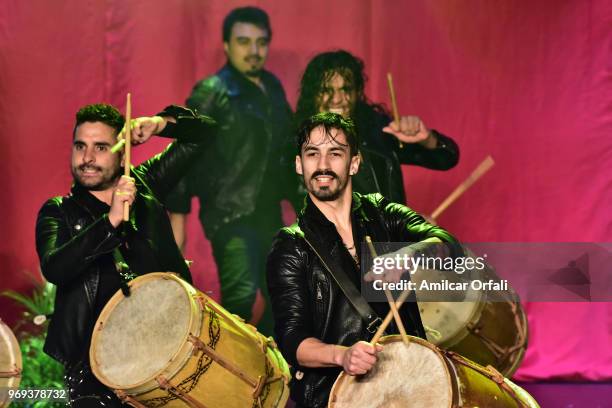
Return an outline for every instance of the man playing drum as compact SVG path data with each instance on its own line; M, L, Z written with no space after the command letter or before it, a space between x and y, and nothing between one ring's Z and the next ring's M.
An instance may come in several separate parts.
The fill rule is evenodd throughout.
M364 374L373 367L382 348L368 343L380 322L379 316L385 316L389 310L388 304L348 298L346 293L361 286L362 280L359 266L361 255L357 250L367 235L375 241L414 242L420 241L457 243L455 239L445 230L429 224L419 215L405 206L390 202L378 194L364 195L353 193L352 178L359 169L358 143L353 122L335 113L319 113L304 121L298 132L297 145L296 170L303 178L309 196L296 224L281 230L277 236L267 262L267 275L275 322L276 339L284 356L293 367L294 377L290 394L299 407L326 407L332 385L342 369L350 375ZM400 308L399 313L409 334L426 338L414 297ZM410 134L414 129L404 128L410 124L402 122L401 133ZM398 329L392 324L386 332L396 334Z
M114 107L104 104L87 105L78 111L72 139L71 168L74 182L69 196L50 198L39 211L36 227L36 243L43 276L57 286L54 315L50 323L44 351L64 364L72 407L121 406L120 400L91 374L88 357L91 335L96 319L111 296L120 288L129 295L128 281L136 276L156 271L174 271L187 281L191 280L189 271L174 240L168 216L160 201L187 169L188 165L201 150L212 131L214 122L185 108L170 106L156 116L138 118L132 121L131 137L134 144L145 143L153 134L176 139L165 151L132 169L132 177L121 176L124 158L122 153L113 153L110 148L116 144L126 119ZM129 222L123 222L125 202L130 205Z

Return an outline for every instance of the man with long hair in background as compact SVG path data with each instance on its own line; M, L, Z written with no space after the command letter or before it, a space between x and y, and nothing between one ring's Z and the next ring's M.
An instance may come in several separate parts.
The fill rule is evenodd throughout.
M332 112L354 119L360 143L359 149L362 157L361 170L353 179L353 187L355 191L363 193L379 192L392 201L406 203L406 198L400 164L410 164L437 170L447 170L455 166L459 159L459 148L452 139L432 129L428 129L422 120L416 116L401 116L399 124L395 123L382 105L370 102L364 91L366 80L363 61L346 51L339 50L317 54L308 64L302 77L300 91L296 111L296 123L300 123L317 112Z

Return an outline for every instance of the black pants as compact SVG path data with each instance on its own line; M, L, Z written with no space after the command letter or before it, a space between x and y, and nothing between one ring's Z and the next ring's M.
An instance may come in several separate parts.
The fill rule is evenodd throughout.
M270 302L265 279L265 270L267 254L269 253L273 237L280 227L280 222L271 222L264 217L257 219L253 217L246 217L240 220L224 226L212 237L211 241L214 257L217 265L220 283L222 305L230 312L238 315L247 321L251 320L251 311L256 295L257 289L261 291L266 304L264 314L257 327L262 334L269 336L273 334L273 321Z
M91 371L88 363L82 362L66 367L64 380L69 392L70 402L69 406L74 408L107 407L117 407L126 408L113 391L97 380Z

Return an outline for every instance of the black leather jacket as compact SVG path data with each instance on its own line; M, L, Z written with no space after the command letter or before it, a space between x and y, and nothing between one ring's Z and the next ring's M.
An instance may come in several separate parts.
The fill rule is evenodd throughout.
M318 338L325 343L349 346L360 340L369 340L372 335L367 329L366 325L343 294L318 256L307 241L315 240L329 249L329 256L340 258L349 256L335 228L309 199L296 224L280 231L276 238L267 262L267 278L275 322L275 337L283 355L295 370L301 371L303 375L294 376L291 386L292 399L305 407L326 407L329 393L341 368L308 368L300 366L296 358L296 350L303 340L310 337ZM363 195L353 193L352 218L354 233L358 230L356 237L370 235L374 242L415 242L431 237L439 237L442 241L456 243L455 239L443 229L429 224L418 214L403 205L391 203L378 194ZM401 309L400 313L409 333L424 338L425 334L416 303L407 301ZM383 318L389 310L386 303L370 303L371 307ZM386 333L398 333L392 324Z
M378 192L393 202L404 203L406 199L402 175L401 164L416 165L436 170L447 170L455 166L459 159L459 149L456 143L450 138L432 129L431 131L438 141L436 149L428 149L418 144L404 144L401 148L398 141L393 135L382 132L382 128L388 125L391 120L389 116L369 105L361 104L357 114L357 128L360 141L360 150L363 158L359 171L353 178L353 190L364 194Z
M280 225L280 209L278 204L283 198L295 202L299 183L292 164L295 156L291 128L291 110L280 82L273 74L263 70L261 78L265 93L228 63L216 75L206 78L195 85L186 103L189 107L216 120L219 125L219 133L212 146L201 155L185 179L168 198L166 204L170 211L178 213L189 213L191 196L197 196L200 200L200 219L209 238L223 225L239 218L253 214L257 206L274 211L275 226Z
M44 348L45 352L64 364L69 365L79 360L87 353L93 327L97 318L95 310L96 298L102 274L116 273L112 252L122 244L121 228L115 229L110 222L106 213L101 214L96 205L103 204L83 188L74 185L69 196L50 198L39 211L36 226L36 244L42 272L46 279L57 286L54 314L51 319ZM195 116L189 109L171 106L158 115L176 117L177 124L168 123L161 135L178 139L162 153L133 168L132 175L135 179L138 192L131 213L131 223L148 244L156 260L151 263L157 269L146 272L170 271L179 273L184 279L191 281L189 271L174 240L169 220L165 209L158 199L164 197L170 187L179 180L193 156L202 149L214 123L208 118Z

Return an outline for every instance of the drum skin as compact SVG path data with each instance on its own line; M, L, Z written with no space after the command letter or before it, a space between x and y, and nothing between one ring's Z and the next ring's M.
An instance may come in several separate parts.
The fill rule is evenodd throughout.
M100 381L115 391L119 397L134 406L159 407L262 407L266 408L283 407L288 399L288 384L290 377L288 366L271 338L266 338L254 328L228 312L207 296L171 273L152 273L137 278L130 282L131 296L126 299L119 290L111 299L103 310L96 324L90 350L90 361L93 372ZM125 369L112 353L124 341L129 354L138 354L139 358L125 362ZM166 330L131 321L129 315L134 315L137 319L170 325L177 321L176 337ZM162 307L165 292L184 293L186 301L179 295L169 307ZM130 377L123 378L122 371L128 371L132 365L139 366ZM130 308L122 308L122 303L143 303L147 304L133 306L134 313L130 313ZM151 359L141 357L138 348L143 346ZM154 296L138 296L153 287ZM151 317L142 314L141 309L149 308ZM123 335L133 338L141 336L134 344ZM165 337L172 346L166 351ZM131 360L128 354L122 360ZM186 322L183 330L181 320ZM119 371L113 365L120 365Z
M18 341L9 327L0 319L0 388L4 389L11 388L18 389L21 378L22 362L21 352ZM10 401L6 393L0 393L0 407L3 408L10 406Z
M332 389L328 406L330 408L452 408L472 407L501 408L539 408L538 404L526 392L510 382L494 370L485 368L451 352L445 352L429 342L416 337L408 336L410 343L406 346L399 335L385 336L379 341L384 347L374 368L365 376L350 376L343 372L339 376Z

